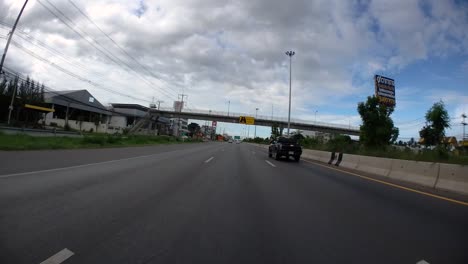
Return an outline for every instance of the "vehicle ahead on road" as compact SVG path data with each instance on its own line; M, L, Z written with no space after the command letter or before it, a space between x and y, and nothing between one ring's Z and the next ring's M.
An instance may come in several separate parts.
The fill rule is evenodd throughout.
M229 138L228 143L233 143L233 141L234 140L230 139Z
M268 150L269 157L273 157L278 160L282 157L284 156L288 158L289 160L289 157L293 157L295 161L299 161L302 153L302 148L299 144L295 139L283 137L279 137L278 139L271 142L269 148L269 152Z
M235 140L236 144L240 144L242 142L238 139Z

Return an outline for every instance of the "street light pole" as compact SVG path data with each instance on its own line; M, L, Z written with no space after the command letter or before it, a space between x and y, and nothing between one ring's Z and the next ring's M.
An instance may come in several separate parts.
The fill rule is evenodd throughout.
M24 10L28 2L28 0L26 0L22 7L18 16L9 35L0 63L0 74L2 74L3 67L7 52L13 35L17 25ZM14 99L16 95L16 86L15 84L9 108L8 119L7 124L10 124L11 116L13 108L14 100Z
M230 108L230 99L228 102L228 116L229 118Z
M315 124L316 122L316 118L318 110L316 110L315 113Z
M289 137L290 129L290 123L291 105L291 92L292 82L291 78L292 74L292 56L296 54L295 53L294 51L288 51L287 50L286 55L290 57L290 77L289 94L289 104L288 117L288 121L287 134Z
M255 123L254 138L255 140L256 136L256 125L257 124ZM256 120L257 119L257 116L259 108L256 108L256 113L255 117ZM256 122L256 121L255 119L255 122Z

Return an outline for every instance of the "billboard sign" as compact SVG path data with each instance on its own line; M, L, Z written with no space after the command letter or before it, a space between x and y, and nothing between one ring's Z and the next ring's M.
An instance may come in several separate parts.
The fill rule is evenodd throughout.
M389 106L395 106L396 102L395 97L395 83L394 79L393 79L378 75L375 75L374 79L375 85L375 96L378 98L380 103Z
M240 116L239 119L239 123L243 124L252 125L255 123L254 117L246 116Z

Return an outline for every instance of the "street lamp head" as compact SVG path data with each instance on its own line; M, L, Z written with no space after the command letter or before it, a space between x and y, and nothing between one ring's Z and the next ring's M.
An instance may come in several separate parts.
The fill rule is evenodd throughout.
M286 54L287 55L291 57L296 54L295 53L294 51L287 51Z

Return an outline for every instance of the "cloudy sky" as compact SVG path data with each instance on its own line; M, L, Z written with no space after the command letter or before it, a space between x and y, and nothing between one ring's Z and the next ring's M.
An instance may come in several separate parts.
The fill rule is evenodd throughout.
M424 124L424 115L434 102L441 100L445 102L452 118L452 128L448 134L460 137L462 133L461 113L468 113L468 2L447 0L342 1L314 0L295 1L273 0L240 1L208 0L114 1L110 0L30 0L21 20L6 61L6 67L32 77L57 90L88 89L102 103L120 102L148 104L154 99L164 101L163 106L169 107L180 93L188 94L188 108L222 111L227 111L230 101L230 111L255 115L255 108L259 108L258 115L287 117L289 76L289 59L285 54L285 50L294 50L292 79L293 87L292 117L348 125L359 125L360 119L356 109L358 103L374 93L373 76L379 74L395 79L397 105L393 117L403 140L418 136L418 131ZM0 47L4 46L7 34L21 7L22 0L0 0ZM243 127L238 125L218 124L232 134L241 134ZM257 135L269 136L269 128L258 128Z

